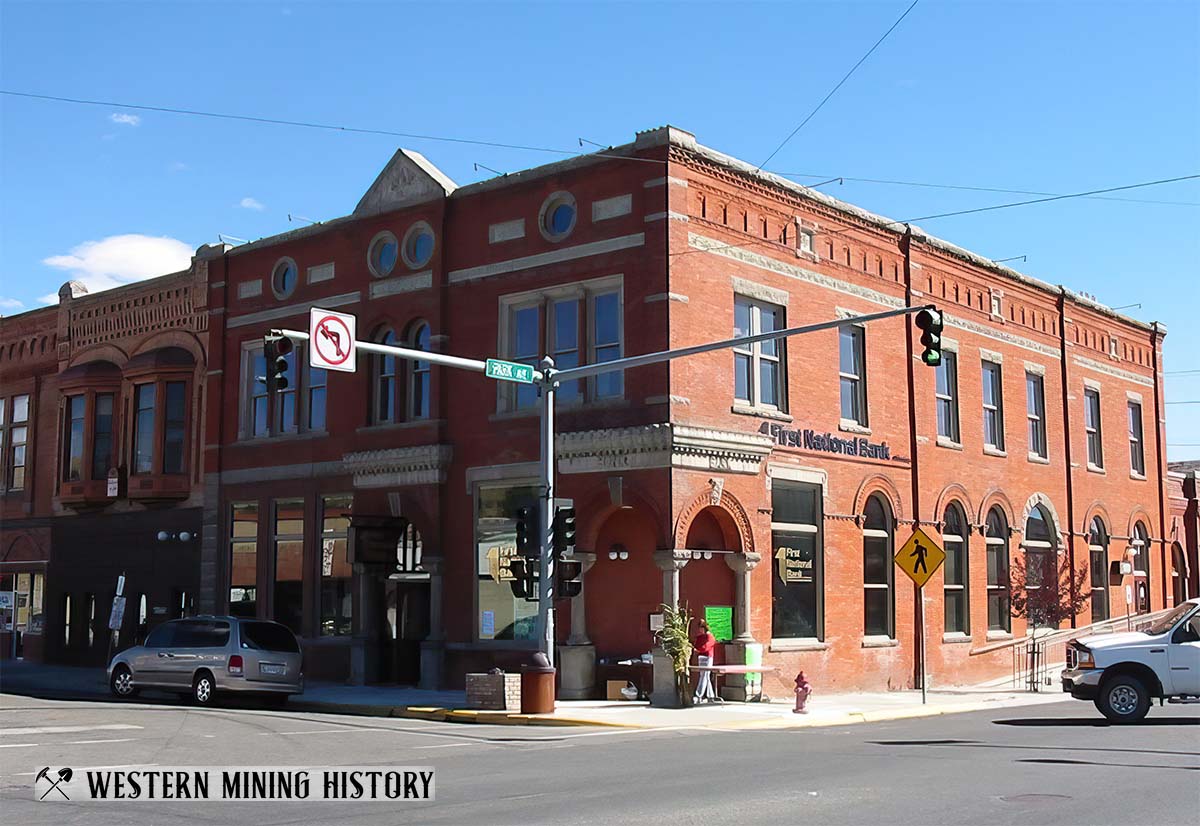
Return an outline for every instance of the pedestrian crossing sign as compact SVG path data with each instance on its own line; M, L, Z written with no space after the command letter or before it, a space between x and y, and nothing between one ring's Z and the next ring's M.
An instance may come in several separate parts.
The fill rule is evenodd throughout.
M894 558L896 565L915 582L918 588L923 588L927 581L942 565L946 558L945 552L929 535L919 528L914 528L912 535L896 554Z

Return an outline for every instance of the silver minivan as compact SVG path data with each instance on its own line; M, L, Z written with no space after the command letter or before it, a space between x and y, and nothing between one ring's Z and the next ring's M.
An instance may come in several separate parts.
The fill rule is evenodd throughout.
M289 695L303 692L302 653L296 637L286 626L271 621L225 616L200 616L166 622L152 630L143 644L118 653L108 665L110 691L118 698L132 698L143 688L160 689L191 697L197 705L211 705L217 693L258 693L284 703Z

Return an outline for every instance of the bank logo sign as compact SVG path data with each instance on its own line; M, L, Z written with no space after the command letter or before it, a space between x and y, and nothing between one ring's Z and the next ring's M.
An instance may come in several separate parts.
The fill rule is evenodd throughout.
M435 791L433 767L244 767L240 768L162 767L139 769L79 769L45 766L38 771L35 781L35 799L61 803L65 801L242 802L264 801L283 802L379 802L396 803L433 800Z

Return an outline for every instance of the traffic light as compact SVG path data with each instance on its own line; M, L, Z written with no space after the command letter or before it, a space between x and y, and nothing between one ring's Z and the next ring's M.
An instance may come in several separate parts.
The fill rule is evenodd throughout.
M517 551L518 555L526 557L531 555L530 529L531 515L531 510L526 507L518 509L517 513L515 530Z
M933 367L940 366L942 359L942 342L943 318L941 312L934 309L923 309L916 315L915 324L922 332L920 343L924 349L921 355L921 361L926 365Z
M278 391L286 390L288 386L287 374L289 367L287 356L291 354L294 346L290 338L285 336L268 334L264 338L264 353L268 377L257 377Z
M581 593L582 585L582 562L575 559L558 559L555 563L555 596L560 599L566 599L576 597Z
M576 531L576 514L573 506L556 507L553 525L553 549L556 561L566 555L574 554Z

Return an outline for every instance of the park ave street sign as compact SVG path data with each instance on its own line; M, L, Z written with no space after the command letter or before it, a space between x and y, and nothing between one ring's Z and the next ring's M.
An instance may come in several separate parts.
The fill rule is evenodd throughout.
M344 372L354 372L356 368L356 320L355 316L312 307L310 311L309 340L309 362L311 367Z
M923 588L930 577L944 563L946 556L942 548L927 534L919 528L914 528L913 534L894 557L896 565L911 578L918 588Z
M534 368L529 365L488 358L486 362L486 375L491 378L521 383L532 383L534 379Z

